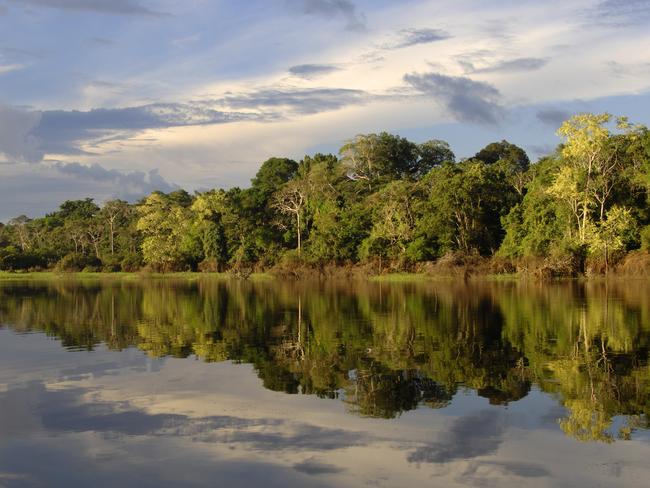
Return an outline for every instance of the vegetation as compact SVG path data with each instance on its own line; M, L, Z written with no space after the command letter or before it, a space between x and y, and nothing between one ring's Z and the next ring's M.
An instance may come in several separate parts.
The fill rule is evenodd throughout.
M423 271L431 262L454 263L496 262L489 271L533 271L545 276L606 273L636 250L635 260L650 264L638 256L650 250L650 133L647 128L607 114L579 114L566 121L557 132L563 140L555 152L532 165L524 150L506 141L491 143L473 157L457 162L448 144L437 139L418 144L388 133L359 135L344 144L338 156L318 154L305 157L300 163L284 158L272 158L263 163L249 188L218 189L191 195L182 189L168 194L155 192L135 204L114 199L100 207L91 199L64 202L57 211L38 219L20 216L0 226L0 270L119 271L230 271L246 276L253 271L302 268L320 270L330 266L365 266L375 271Z

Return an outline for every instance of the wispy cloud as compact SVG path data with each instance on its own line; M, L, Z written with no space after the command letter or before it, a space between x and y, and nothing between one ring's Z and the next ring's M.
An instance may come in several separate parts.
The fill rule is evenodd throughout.
M83 146L96 146L100 143L128 139L145 130L179 127L225 124L243 121L253 121L264 122L336 110L346 106L363 104L371 99L371 95L361 90L328 88L287 88L266 88L238 93L228 93L219 98L210 98L182 103L159 103L139 106L107 109L101 108L86 111L70 110L25 111L9 107L0 107L0 154L5 154L8 160L40 162L44 154L80 155L89 153ZM114 84L94 80L93 85L104 89L116 89Z
M548 64L549 59L545 58L525 57L523 58L519 58L501 61L481 67L476 68L473 62L460 60L459 62L467 74L474 73L504 73L523 72L534 71L542 68Z
M439 73L413 73L404 76L404 81L421 94L433 98L443 105L447 110L457 121L484 124L496 124L503 116L504 110L500 103L501 96L499 91L488 83L476 81L466 77L444 75Z
M341 18L345 20L349 29L365 29L365 18L363 14L357 10L356 6L349 0L286 0L289 7L298 10L301 14L317 16L327 19L332 19Z
M88 180L103 183L108 183L117 189L115 196L120 198L129 199L142 196L157 190L167 192L178 189L178 186L169 183L154 169L147 172L138 171L126 172L122 172L114 169L110 170L103 167L98 164L84 165L77 163L67 163L57 162L52 164L52 167L62 174L72 176L80 180Z
M56 110L43 112L40 123L31 133L38 140L43 151L48 153L65 154L80 154L84 152L79 148L83 143L107 137L119 133L122 140L142 130L196 125L219 124L254 118L249 115L216 110L201 104L168 103L112 109L95 109L87 111L74 111Z
M351 105L360 105L369 100L369 94L361 90L337 88L294 88L278 89L273 88L254 91L250 93L227 95L218 103L223 103L232 109L251 110L262 110L270 108L284 108L282 112L294 115L301 115L312 114L339 109Z
M288 71L293 76L309 80L341 70L340 66L329 64L304 64L290 67Z
M9 0L9 1L23 6L38 7L44 7L58 9L122 15L166 16L168 14L148 8L139 0Z
M647 76L650 72L650 62L640 63L622 63L615 61L610 61L605 64L609 72L614 75L620 77L636 77Z
M650 1L646 0L602 0L594 8L588 11L588 15L589 19L598 23L618 27L623 27L635 25L644 26L650 21Z
M444 40L451 38L452 36L446 31L439 29L426 28L418 29L412 28L414 29L406 29L399 31L396 39L382 46L385 49L400 49L423 44L427 44Z
M2 178L0 178L0 193L2 200L0 207L0 221L5 222L11 218L23 214L37 216L53 210L64 200L91 197L99 202L114 198L134 201L156 190L167 192L175 190L179 187L167 181L155 169L148 171L121 171L105 168L96 164L88 166L76 163L65 163L53 161L47 161L39 164L10 164L2 166Z
M16 71L24 68L24 65L18 64L11 64L7 65L0 65L0 75L14 71Z

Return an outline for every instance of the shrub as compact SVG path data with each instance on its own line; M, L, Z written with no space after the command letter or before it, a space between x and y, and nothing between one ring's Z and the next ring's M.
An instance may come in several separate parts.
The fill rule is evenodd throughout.
M650 251L650 225L649 225L642 228L640 233L641 241L641 249L645 250L646 251Z
M125 272L135 272L141 269L143 265L143 261L141 256L137 253L127 253L123 258L120 264L121 270Z
M642 277L646 277L650 275L650 252L641 250L637 251L634 251L626 255L619 264L616 269L617 274L627 276Z
M0 269L5 270L17 270L40 269L47 267L47 260L43 255L27 252L26 254L14 246L9 246L3 249L0 249Z
M88 256L78 253L70 253L62 258L56 265L55 269L58 271L69 272L78 272L87 269L93 269L98 270L102 263L99 259L94 256Z
M203 273L216 273L220 271L220 268L218 260L214 258L210 258L204 260L198 264L198 270Z

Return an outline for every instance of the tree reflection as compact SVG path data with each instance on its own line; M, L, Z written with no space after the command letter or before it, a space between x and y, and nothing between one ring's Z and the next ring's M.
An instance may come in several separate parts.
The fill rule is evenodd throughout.
M107 284L62 282L0 285L0 322L18 331L42 331L61 340L64 347L91 350L102 343L112 349L136 347L152 356L198 357L208 362L229 361L252 363L266 388L293 394L313 394L325 398L342 398L351 414L389 419L422 405L439 409L450 404L459 388L471 389L494 405L506 405L524 398L533 386L556 397L566 409L566 416L558 421L563 432L579 440L608 442L631 438L636 429L647 428L650 405L648 354L650 343L650 290L646 284L632 287L603 284L532 285L528 284L432 284L391 286L363 283L351 285L252 283L206 279L191 283L166 281L112 282Z

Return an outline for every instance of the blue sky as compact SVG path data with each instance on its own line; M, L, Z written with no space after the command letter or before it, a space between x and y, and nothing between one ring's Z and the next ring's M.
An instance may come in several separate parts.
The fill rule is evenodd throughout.
M534 160L559 143L554 133L562 119L574 112L589 111L628 115L633 122L650 124L650 0L499 1L378 0L0 0L0 222L23 213L35 216L52 210L64 199L91 196L100 202L114 196L133 200L155 189L167 191L180 186L189 190L246 185L264 159L276 155L297 158L315 151L336 151L345 140L357 134L386 130L420 142L431 138L448 140L458 157L469 157L487 143L504 138L525 148Z

